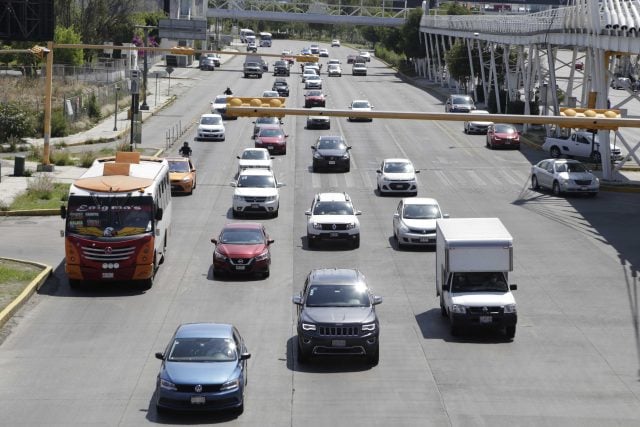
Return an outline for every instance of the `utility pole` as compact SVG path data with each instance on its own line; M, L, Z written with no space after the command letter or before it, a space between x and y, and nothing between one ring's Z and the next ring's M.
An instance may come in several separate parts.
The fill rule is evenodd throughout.
M142 86L143 100L140 110L149 110L149 107L147 103L147 87L148 65L148 52L145 48L144 52L143 65L143 82ZM143 41L144 43L144 47L147 48L148 42L148 35L149 29L153 29L157 27L154 26L134 26L137 28L142 28L144 32L144 37Z

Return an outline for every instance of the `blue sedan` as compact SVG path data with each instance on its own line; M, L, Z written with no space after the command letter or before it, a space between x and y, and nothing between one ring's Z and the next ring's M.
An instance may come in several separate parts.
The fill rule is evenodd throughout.
M178 411L206 411L230 409L242 414L244 406L244 391L247 381L247 361L250 357L243 340L237 329L233 325L209 323L192 323L179 326L173 336L164 353L156 353L155 357L163 361L157 378L156 391L156 405L158 412L167 409Z

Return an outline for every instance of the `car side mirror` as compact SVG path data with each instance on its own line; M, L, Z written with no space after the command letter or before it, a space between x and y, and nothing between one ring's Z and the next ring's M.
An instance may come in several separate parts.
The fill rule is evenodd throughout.
M156 358L160 360L164 360L165 359L164 354L160 352L156 352L155 355Z
M313 150L316 150L316 147L315 146L311 146L312 151Z
M156 211L155 216L155 220L158 221L162 220L163 216L163 209L161 208L157 208Z
M268 239L267 242L268 245L272 244L276 241L273 239Z
M362 211L358 210L356 210L355 213L355 215L362 215Z
M448 218L451 216L448 214L443 214L442 217L444 218Z
M287 134L285 134L284 137L287 138L290 136Z
M517 290L517 284L510 284L509 287L509 289L513 291L516 290Z
M347 150L351 150L352 148L352 146L347 146Z
M420 173L420 170L415 170L416 175L418 173Z
M240 355L240 360L246 360L250 358L251 356L251 354L247 352L245 352Z
M211 243L216 244L218 243L217 239L213 238L210 239Z
M394 219L395 218L399 218L400 217L399 212L398 214L397 212L393 214Z
M237 183L232 181L232 182L229 183L230 186L235 187L237 186Z
M382 296L373 296L373 299L372 304L375 305L381 304L383 301L383 300Z
M241 159L241 158L238 154L236 157L237 159Z
M307 210L306 212L305 210L305 215L307 216L311 216L312 212L311 214L311 210Z
M280 182L278 183L277 184L277 188L278 188L286 186L286 184L281 182Z
M302 305L303 303L302 297L299 295L294 295L292 298L292 302L297 305Z
M376 169L376 173L381 174L382 172L382 171L378 169L377 171Z

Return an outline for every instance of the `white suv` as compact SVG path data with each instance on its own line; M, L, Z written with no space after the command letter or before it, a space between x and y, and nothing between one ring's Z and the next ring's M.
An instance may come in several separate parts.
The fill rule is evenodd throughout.
M354 248L360 247L360 225L357 216L361 215L361 211L355 210L352 204L350 197L345 193L320 193L315 195L312 204L311 209L304 213L308 216L307 229L307 240L309 248L313 247L317 241L323 240L344 240L350 242Z
M279 208L279 190L277 190L285 184L277 181L271 170L255 168L243 170L239 175L237 181L231 182L231 186L235 187L232 212L233 218L248 213L265 213L273 217L277 217Z

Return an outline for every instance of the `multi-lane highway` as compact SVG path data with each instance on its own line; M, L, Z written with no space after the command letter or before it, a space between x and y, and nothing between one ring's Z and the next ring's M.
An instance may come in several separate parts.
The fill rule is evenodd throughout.
M283 124L289 136L287 155L274 159L275 175L287 185L281 189L280 217L263 220L274 242L271 276L264 280L214 280L211 267L213 246L209 241L231 217L232 181L236 168L236 155L252 145L250 117L227 122L226 142L192 142L199 181L193 196L174 197L174 221L166 262L161 266L152 289L143 293L120 286L80 292L69 289L63 267L62 221L58 218L0 219L0 256L30 257L56 265L55 275L4 330L0 351L0 425L86 425L203 424L223 421L231 425L262 426L583 425L640 425L640 349L637 269L640 264L640 200L635 194L602 193L596 198L558 198L529 189L529 167L544 155L523 146L521 151L492 151L485 148L484 136L463 134L461 122L430 122L375 119L371 124L332 117L331 130L306 130L304 117L286 117ZM382 158L407 156L419 170L419 195L434 197L451 217L499 217L514 236L515 265L510 282L516 283L519 321L514 342L498 334L481 332L454 339L441 315L435 293L435 253L431 250L398 251L392 238L392 215L399 198L378 196L375 191L375 172ZM155 378L160 364L153 354L162 350L179 323L200 321L229 322L240 328L251 353L244 414L237 418L224 416L158 416L154 403ZM302 365L295 361L295 311L290 297L299 291L309 270L321 267L357 267L367 276L370 287L385 299L377 311L381 322L380 364L373 368L358 360L328 359ZM330 48L331 56L343 60L344 76L323 79L328 108L346 108L353 99L367 98L380 110L443 112L443 103L418 88L405 84L379 60L371 59L366 77L352 77L346 59L349 47ZM242 57L236 57L214 72L180 69L185 85L192 85L174 104L144 124L145 143L163 145L165 125L174 121L193 122L228 85L238 96L259 96L274 80L270 72L261 79L242 79ZM346 191L361 214L361 248L324 246L310 251L306 244L306 216L315 192ZM350 173L311 173L311 146L319 135L342 134L353 148ZM304 105L298 65L292 67L288 106ZM299 52L304 43L276 41L270 53L289 48Z

